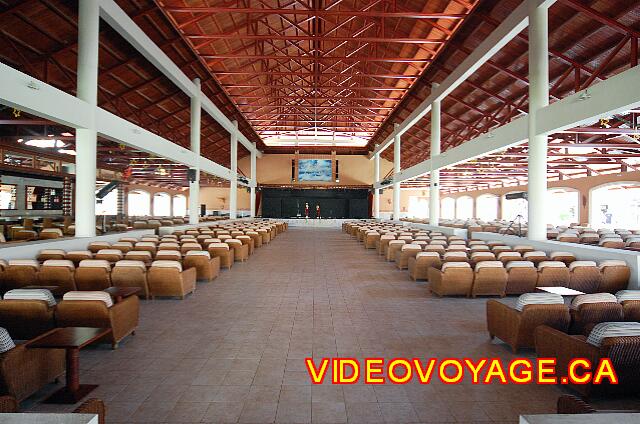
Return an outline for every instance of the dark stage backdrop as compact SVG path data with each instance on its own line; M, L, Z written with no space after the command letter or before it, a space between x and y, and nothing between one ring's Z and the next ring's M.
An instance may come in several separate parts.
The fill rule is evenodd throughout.
M281 189L271 188L262 190L262 216L266 218L282 218L305 217L305 203L309 203L309 217L316 218L316 205L320 206L321 218L368 218L368 200L369 190L365 189Z

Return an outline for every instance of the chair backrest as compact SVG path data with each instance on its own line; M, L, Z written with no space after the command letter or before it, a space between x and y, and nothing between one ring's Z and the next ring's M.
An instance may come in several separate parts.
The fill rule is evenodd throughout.
M110 261L105 260L95 259L84 259L86 260L82 260L79 264L79 268L90 268L105 269L107 272L111 270L111 266L109 262Z
M180 271L178 272L182 272L182 267L181 263L177 261L165 260L157 260L153 262L151 267L155 269L163 268L164 269L174 269Z
M52 267L59 267L66 268L72 270L76 269L74 264L71 260L57 259L51 259L44 261L44 262L42 266L47 268Z

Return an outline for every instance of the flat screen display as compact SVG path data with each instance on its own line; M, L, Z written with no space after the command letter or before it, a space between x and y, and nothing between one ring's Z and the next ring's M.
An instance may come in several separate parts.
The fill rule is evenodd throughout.
M332 159L300 159L298 162L298 175L299 181L332 181Z

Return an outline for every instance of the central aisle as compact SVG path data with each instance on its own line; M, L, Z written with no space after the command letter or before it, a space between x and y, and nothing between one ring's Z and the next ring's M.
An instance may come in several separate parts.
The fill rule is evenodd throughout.
M400 271L338 229L292 228L256 252L246 263L237 263L210 284L199 283L196 293L185 300L142 301L141 324L135 337L127 339L118 351L96 350L82 351L83 381L102 384L94 395L107 401L109 422L209 422L292 423L391 422L517 422L517 413L553 413L559 391L556 387L444 385L392 385L312 386L304 364L304 357L415 357L501 357L513 359L505 345L491 344L485 328L484 299L431 298L423 283L411 282L406 271Z

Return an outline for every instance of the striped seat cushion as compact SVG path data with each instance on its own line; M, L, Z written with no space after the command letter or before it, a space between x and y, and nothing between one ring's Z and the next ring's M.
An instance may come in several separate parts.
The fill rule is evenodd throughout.
M600 346L605 338L631 336L640 336L640 323L636 322L603 322L595 325L592 330L587 339L587 343L596 346Z
M583 267L591 268L595 268L597 267L596 262L592 261L574 261L569 265L569 269L572 270Z
M4 300L42 300L46 302L50 306L55 306L56 302L54 296L49 290L45 289L13 289L4 294Z
M601 262L600 261L599 267L601 270L607 267L612 266L627 266L626 262L622 260L605 260Z
M578 309L580 305L590 303L596 303L617 302L616 296L612 294L608 293L595 293L591 294L587 294L576 296L573 300L571 304L571 309Z
M508 270L515 268L534 268L535 270L535 266L533 262L529 261L511 261L506 264L505 268Z
M112 297L107 293L103 291L71 291L64 294L63 299L65 301L103 301L108 309L113 305Z
M16 347L14 342L8 332L5 328L0 328L0 353L4 353Z
M524 306L532 304L542 304L546 305L555 304L564 304L564 301L561 295L557 294L549 293L526 293L519 296L515 308L516 310L521 311L523 310Z
M616 293L615 296L618 302L621 303L628 300L640 300L640 290L621 290Z
M475 266L475 270L476 272L480 270L480 269L491 268L496 268L503 269L504 267L503 263L500 261L484 261L477 263Z

